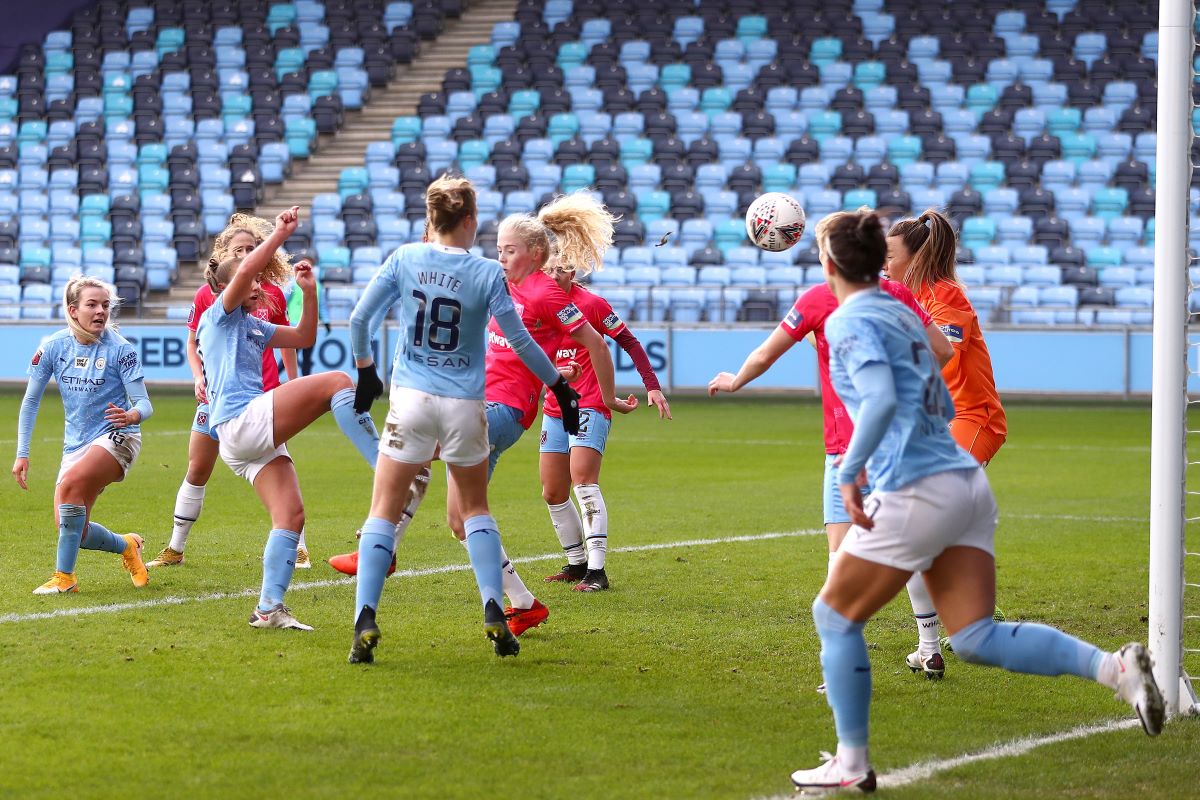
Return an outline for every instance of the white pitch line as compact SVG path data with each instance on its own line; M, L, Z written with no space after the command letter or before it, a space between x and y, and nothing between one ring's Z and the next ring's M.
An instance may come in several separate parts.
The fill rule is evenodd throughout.
M924 761L878 776L877 784L880 789L898 788L929 779L937 774L971 764L980 762L1021 756L1044 746L1091 737L1100 734L1138 727L1140 723L1135 717L1096 724L1079 726L1059 733L1021 738L996 744L979 751L949 758ZM770 796L763 800L791 800L796 797L795 793Z
M238 591L220 592L197 596L177 596L95 606L56 609L51 611L0 615L0 625L60 618L69 618L102 614L112 614L158 607L253 597L258 595L260 589L249 588ZM824 529L806 529L786 532L771 532L749 535L686 540L613 548L608 552L621 553L645 552L686 547L761 541L784 538L824 535ZM458 563L428 568L399 570L390 578L411 578L470 570L470 564ZM333 579L296 583L290 586L289 592L293 592L353 584L353 576ZM515 563L529 563L561 559L562 552L511 559Z
M1037 514L1007 513L1001 511L1000 516L1001 522L1006 518L1022 519L1075 521L1105 523L1134 522L1148 522L1148 517L1120 516L1097 516L1061 514Z

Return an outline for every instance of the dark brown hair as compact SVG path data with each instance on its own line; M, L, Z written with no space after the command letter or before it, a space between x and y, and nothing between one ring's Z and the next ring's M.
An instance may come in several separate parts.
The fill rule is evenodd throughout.
M910 260L903 282L912 290L944 280L958 282L956 267L956 237L952 225L940 212L931 208L922 213L919 217L900 221L892 225L887 237L899 237L910 255Z
M463 220L476 214L476 191L467 178L443 176L432 182L427 189L426 194L427 215L432 229L438 233L447 234L455 230Z
M846 280L856 283L876 282L886 261L887 249L881 220L873 210L865 207L853 212L836 212L825 217L817 224L815 231L817 241L823 255L832 261L838 271Z

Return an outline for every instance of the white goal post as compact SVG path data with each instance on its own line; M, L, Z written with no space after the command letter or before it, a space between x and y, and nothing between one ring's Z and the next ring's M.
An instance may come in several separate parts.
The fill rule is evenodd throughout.
M1195 10L1189 0L1161 0L1158 53L1157 161L1150 507L1149 606L1149 646L1156 663L1154 671L1170 714L1200 712L1186 667L1187 656L1200 660L1200 619L1185 615L1184 594L1189 585L1186 573L1191 566L1191 591L1200 593L1200 554L1186 553L1187 531L1189 520L1187 516L1188 478L1200 489L1200 462L1188 460L1188 381L1194 359L1188 341L1188 259L1189 193L1191 177L1193 51Z

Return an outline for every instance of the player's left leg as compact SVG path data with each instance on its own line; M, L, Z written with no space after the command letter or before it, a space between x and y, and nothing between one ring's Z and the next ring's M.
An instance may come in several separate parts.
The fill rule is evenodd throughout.
M559 572L545 578L545 582L579 582L587 572L587 554L585 548L582 520L571 498L571 469L570 442L560 419L543 414L541 436L539 467L543 499L546 503L555 532L568 561Z
M571 439L571 478L582 515L587 553L587 572L582 580L574 587L576 591L589 592L609 589L609 583L606 571L606 559L608 535L608 517L607 508L599 483L599 479L610 423L601 412L591 409L581 411L580 432Z
M379 437L370 413L357 414L354 410L354 390L350 376L343 372L329 372L303 377L283 384L269 393L273 400L273 437L275 446L284 444L327 412L332 411L337 425L369 464L374 468L377 456Z

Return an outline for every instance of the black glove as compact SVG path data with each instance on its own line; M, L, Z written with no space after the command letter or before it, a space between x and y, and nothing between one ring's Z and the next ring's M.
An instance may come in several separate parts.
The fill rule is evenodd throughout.
M355 395L354 409L356 413L363 413L369 411L374 400L383 394L384 386L377 374L375 366L358 367L358 380Z
M561 410L563 429L570 435L578 435L580 422L578 401L580 396L568 383L564 377L560 377L550 388L558 403Z
M323 323L327 335L330 335L332 333L332 329L331 324L327 322Z

